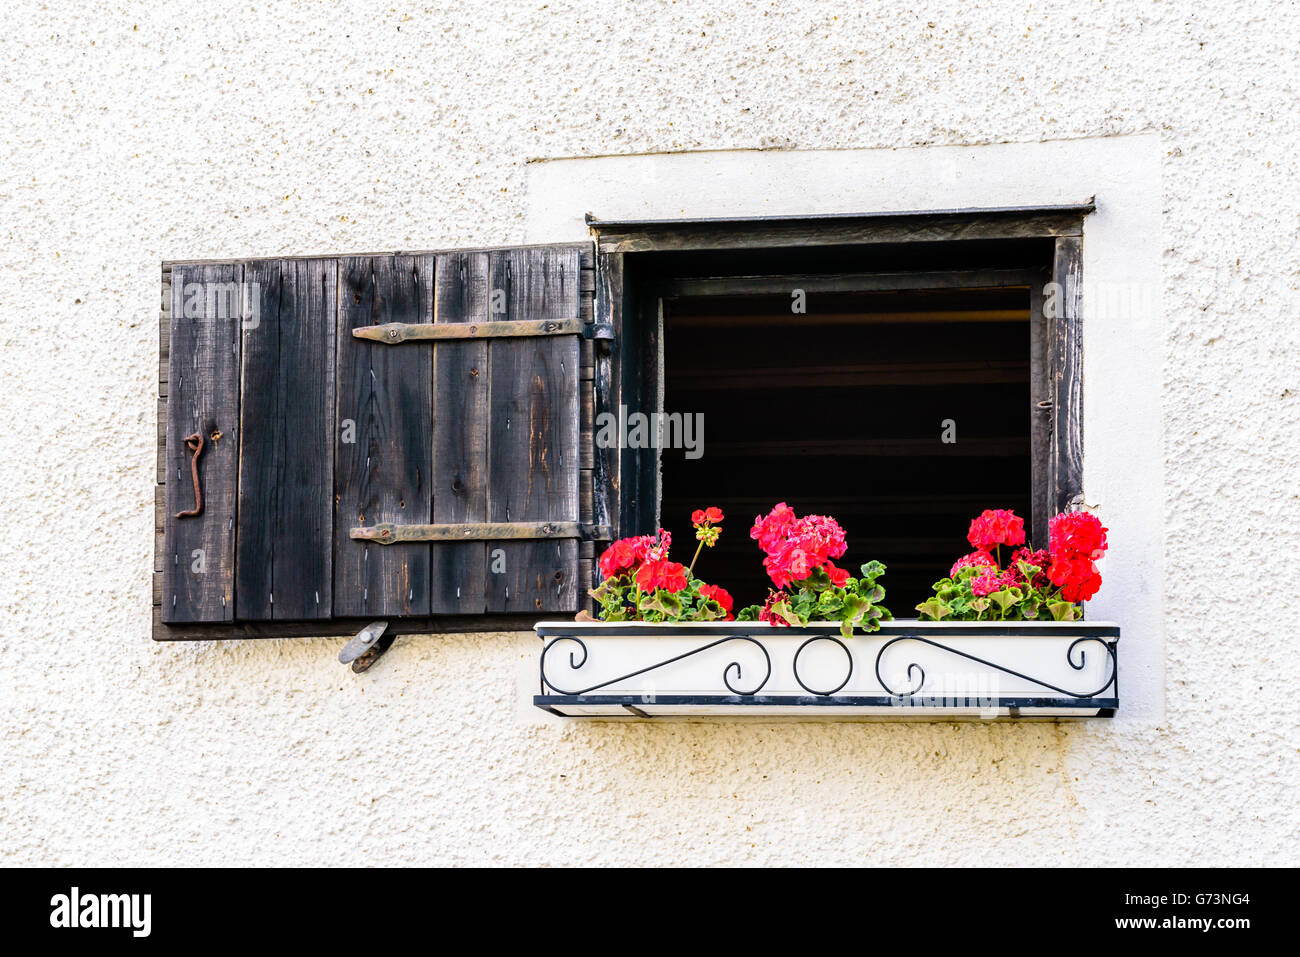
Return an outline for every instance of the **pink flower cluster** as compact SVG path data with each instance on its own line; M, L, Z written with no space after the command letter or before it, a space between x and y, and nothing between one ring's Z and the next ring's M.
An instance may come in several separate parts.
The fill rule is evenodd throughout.
M800 518L783 502L775 506L768 515L757 517L751 531L751 538L756 540L766 555L762 563L778 590L806 578L817 569L824 570L836 586L843 586L849 576L847 571L836 567L830 560L845 555L847 548L845 532L832 517L811 515Z
M985 509L981 515L972 520L968 534L968 540L975 550L987 552L999 545L1023 545L1026 539L1023 519L1010 510L998 509Z

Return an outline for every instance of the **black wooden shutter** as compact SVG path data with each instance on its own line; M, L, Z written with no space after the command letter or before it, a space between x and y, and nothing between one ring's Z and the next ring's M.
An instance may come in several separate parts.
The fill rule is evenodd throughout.
M435 627L447 615L466 628L533 615L575 611L589 582L592 545L592 437L592 249L574 245L438 253L171 266L170 314L164 314L166 428L160 438L159 570L157 636L167 638L340 633L356 629L358 619L387 618L403 632ZM205 505L200 516L175 517L194 505L187 436L207 436L198 463ZM228 307L212 312L209 288L219 285ZM205 293L186 301L189 286Z
M434 614L522 613L577 610L579 507L579 248L561 246L455 253L436 257L432 316L388 326L376 337L340 341L340 355L354 350L358 362L372 364L381 355L432 346L432 487L420 490L407 476L399 487L402 497L431 496L432 521L422 524L409 516L393 519L359 509L349 516L353 550L368 558L391 551L427 554L430 568L429 611ZM357 406L375 391L396 386L376 374L353 399ZM403 327L417 321L427 327L418 331ZM391 522L388 536L375 528ZM429 369L427 354L419 361Z
M259 302L260 314L245 320L242 338L243 357L240 396L240 454L236 560L236 608L240 620L298 620L332 617L332 547L333 431L337 265L333 259L250 262L244 269L249 302Z
M165 537L160 556L162 586L157 598L163 622L228 622L234 619L235 527L239 424L238 420L243 267L237 263L175 266L170 273L170 296L163 312L171 333L164 339L166 378L160 377L160 389L166 400L161 474L162 512L156 515L156 527L164 530ZM200 471L203 510L198 516L175 517L196 507L192 474L194 453L186 442L194 435L202 440L197 465Z

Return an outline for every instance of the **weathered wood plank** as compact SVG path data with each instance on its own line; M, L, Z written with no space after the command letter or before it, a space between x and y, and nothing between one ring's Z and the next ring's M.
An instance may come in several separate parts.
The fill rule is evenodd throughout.
M340 618L298 621L256 621L209 624L201 623L172 625L161 622L159 615L160 607L154 606L153 639L161 641L352 636L373 618ZM554 615L543 612L530 614L494 614L397 617L389 620L388 632L394 634L454 634L478 632L530 631L537 622Z
M1056 243L1052 271L1052 287L1044 304L1050 341L1052 392L1052 425L1050 459L1051 486L1053 493L1052 510L1057 512L1076 506L1083 501L1082 345L1081 286L1082 258L1081 239L1061 237Z
M1091 205L1052 210L982 210L774 219L661 222L593 222L598 232L598 253L766 248L786 246L902 243L1054 237L1079 237L1082 230L1082 219Z
M1027 287L1042 280L1029 269L988 269L893 272L824 275L798 274L779 276L728 276L673 279L656 284L654 292L664 296L727 296L769 294L788 296L793 289L801 289L808 294L831 294L900 291L950 290Z
M489 522L578 521L579 348L577 336L536 339L495 340L488 345L491 376ZM489 612L574 611L577 606L577 540L489 544L488 608ZM504 304L506 321L557 319L575 315L579 301L579 253L575 247L505 250L490 255L490 287Z
M816 365L675 369L671 375L675 391L701 392L761 389L770 390L845 387L853 388L902 385L948 386L1023 383L1031 370L1028 358L1009 358L942 361L849 362Z
M166 406L165 466L161 477L166 488L162 607L162 618L169 622L228 621L235 616L235 527L239 407L239 384L242 267L236 264L213 264L173 270L171 287L173 300L167 335L170 388ZM203 502L202 514L178 519L175 513L195 508L191 466L192 452L186 447L186 437L199 433L205 441L198 463Z
M353 335L358 331L395 323L432 322L434 258L405 257L347 258L340 261L337 348L338 403L335 417L334 615L386 617L429 614L430 551L427 546L412 545L397 549L377 549L350 537L352 526L383 523L424 524L431 520L431 477L433 473L433 431L430 426L433 399L432 344L412 343L400 349L387 349Z
M488 489L489 342L485 341L441 341L434 346L434 440L432 522L447 524L487 521ZM430 611L436 614L479 614L486 609L487 543L477 542L434 545L431 555ZM490 320L489 262L487 253L469 252L438 256L435 286L435 323Z
M1030 290L1029 421L1032 511L1028 541L1039 547L1048 547L1048 520L1053 500L1050 472L1050 462L1052 423L1052 397L1051 358L1048 351L1050 336L1043 313L1044 297L1048 276L1045 272Z
M244 274L260 312L244 323L237 575L237 617L248 620L293 620L328 618L332 607L334 390L335 382L335 330L337 311L337 261L329 260L260 261L247 266Z
M597 282L595 302L595 322L614 327L616 338L613 342L607 340L593 343L594 355L594 411L592 448L593 490L593 521L598 524L615 525L615 535L630 534L621 530L619 501L620 475L620 451L618 442L599 442L602 422L612 421L605 416L617 417L620 391L618 379L620 363L615 361L615 351L625 336L621 326L623 311L623 256L615 254L598 256Z

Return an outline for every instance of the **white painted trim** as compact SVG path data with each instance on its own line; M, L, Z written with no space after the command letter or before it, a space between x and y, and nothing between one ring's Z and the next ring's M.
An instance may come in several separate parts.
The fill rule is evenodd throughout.
M724 151L543 160L528 164L524 240L532 243L590 239L583 215L589 212L604 219L654 219L807 214L1065 204L1095 199L1097 210L1085 220L1083 256L1085 495L1110 529L1110 551L1101 566L1106 583L1087 609L1090 617L1117 620L1128 637L1120 646L1125 702L1116 720L1152 726L1164 719L1164 473L1161 403L1163 332L1160 214L1160 142L1156 134L1046 142L866 150L788 151ZM1104 291L1128 288L1149 293L1150 308L1120 314L1102 308Z

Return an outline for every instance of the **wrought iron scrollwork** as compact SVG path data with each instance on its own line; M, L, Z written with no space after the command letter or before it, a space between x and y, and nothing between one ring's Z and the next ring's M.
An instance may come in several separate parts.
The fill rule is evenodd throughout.
M1083 693L1071 691L930 639L915 635L902 635L894 638L884 644L876 655L875 668L876 677L882 688L890 695L897 698L910 697L920 692L925 682L925 669L917 662L910 662L907 669L907 679L915 685L906 691L894 691L885 681L881 673L881 662L885 653L891 646L904 641L916 641L1030 682L1073 698L1084 699L1096 697L1111 687L1115 680L1117 665L1115 647L1100 637L1088 636L1078 638L1069 645L1066 651L1067 662L1073 670L1083 670L1086 663L1086 651L1079 649L1077 665L1074 654L1076 647L1086 642L1095 642L1101 645L1111 663L1110 672L1105 682L1095 690Z
M834 695L847 685L853 673L853 655L847 645L837 637L826 635L816 635L803 642L796 651L793 660L793 671L795 679L802 688L815 696L824 697L829 697ZM830 641L839 646L845 653L848 663L848 669L843 680L836 686L828 691L818 691L804 682L799 672L799 658L803 651L811 644L818 641Z
M569 654L569 665L572 670L577 671L585 665L588 657L587 645L577 636L563 635L555 638L544 646L541 657L541 679L544 687L549 687L558 694L576 696L585 695L598 690L665 667L679 661L701 654L728 642L741 641L754 645L762 652L767 672L753 689L743 690L732 683L733 672L737 682L743 678L742 667L739 661L732 660L723 670L722 682L732 694L743 696L756 695L766 684L772 673L771 658L766 648L756 639L747 635L730 635L665 660L580 690L566 690L558 687L547 677L546 668L547 655L561 642L574 642L581 650L581 660L575 657L576 651L571 650Z

